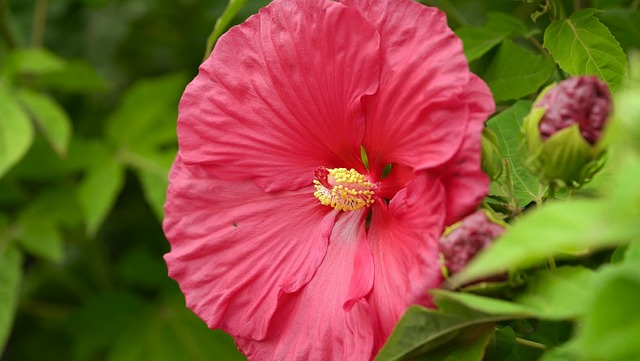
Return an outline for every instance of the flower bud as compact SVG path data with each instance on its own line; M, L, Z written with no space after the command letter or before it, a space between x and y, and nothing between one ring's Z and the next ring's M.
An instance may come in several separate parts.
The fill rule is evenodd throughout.
M489 128L485 127L482 132L481 145L481 159L482 157L481 166L483 171L491 180L495 180L499 178L503 169L503 157L501 153L496 134Z
M440 238L439 245L440 253L444 261L444 265L450 275L461 271L476 254L488 246L498 237L504 232L504 227L490 220L484 211L479 210L462 219L461 221L454 225Z
M602 165L603 146L600 141L611 110L611 96L605 83L592 76L580 76L570 78L544 90L537 99L531 111L525 118L523 124L524 137L523 142L527 167L546 183L576 188L589 181Z

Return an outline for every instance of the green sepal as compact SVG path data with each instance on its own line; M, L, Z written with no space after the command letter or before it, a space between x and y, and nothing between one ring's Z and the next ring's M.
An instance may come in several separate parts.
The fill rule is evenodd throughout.
M482 132L481 142L482 140L481 149L481 166L484 173L488 175L491 180L496 180L501 176L503 169L503 157L500 150L498 137L489 127L485 127Z

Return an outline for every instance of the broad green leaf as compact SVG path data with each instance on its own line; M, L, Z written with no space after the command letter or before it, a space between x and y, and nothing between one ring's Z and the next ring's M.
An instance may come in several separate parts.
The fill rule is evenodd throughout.
M3 235L4 231L0 226L0 354L1 356L11 331L15 312L18 304L18 294L22 273L22 255L20 251L11 246L5 248L6 240Z
M107 84L105 80L92 66L85 62L77 60L68 62L61 70L40 76L36 80L36 84L42 87L51 88L65 92L72 93L89 93L107 90Z
M46 49L38 48L32 48L30 49L22 49L13 51L7 58L8 71L11 73L15 73L23 75L42 75L57 72L63 70L66 61Z
M627 69L627 58L619 44L604 25L594 15L599 11L594 9L586 9L573 13L569 18L552 22L546 30L544 36L544 46L563 69L572 75L596 75L607 82L612 90L617 90L623 83Z
M186 77L182 74L171 74L161 77L141 80L128 89L119 107L107 120L106 131L107 137L121 148L128 149L140 149L151 148L176 142L176 123L178 102L186 84Z
M87 234L94 235L97 230L107 216L114 204L124 182L124 169L123 165L113 158L108 158L89 168L89 170L78 191L79 201L84 213L87 229Z
M162 153L136 154L130 153L130 156L125 158L125 162L129 165L134 167L142 186L145 199L152 209L158 220L162 220L164 216L163 206L166 198L166 190L168 186L168 174L172 163L175 158L175 151Z
M450 278L451 284L462 284L494 274L512 270L522 269L545 261L549 256L566 256L584 253L607 246L613 246L627 239L629 235L628 230L617 226L615 218L604 213L603 202L595 200L573 200L575 201L554 202L532 211L518 221L490 247L478 255L464 270Z
M493 336L495 328L493 324L481 324L481 325L470 327L463 330L459 336L432 351L419 356L414 360L422 361L447 360L482 361L484 357L486 348Z
M79 225L78 219L79 215L78 205L73 200L73 188L60 188L43 193L37 198L29 203L18 216L16 226L16 238L24 249L31 254L55 262L60 262L63 257L63 241L60 226L74 227Z
M204 57L205 61L209 56L212 51L214 46L218 39L230 24L234 17L242 8L247 2L247 0L229 0L228 4L221 16L217 19L213 29L211 33L207 39L206 48Z
M484 78L491 90L496 101L501 101L513 99L518 99L524 96L535 92L548 81L555 68L554 60L547 56L537 55L515 44L509 40L505 40L500 47L495 58L488 68Z
M613 9L598 13L597 16L610 31L615 38L620 44L625 51L633 48L640 49L640 12L634 11L629 11L625 9Z
M635 262L640 263L640 239L639 239L632 241L626 249L624 253L624 262Z
M496 315L507 316L507 318L512 319L535 317L535 311L529 307L505 300L477 295L470 293L446 291L446 290L435 289L430 292L436 297L436 300L446 300L456 302L474 310L490 315Z
M508 174L513 187L513 196L517 199L518 206L523 207L532 202L541 202L544 195L545 189L540 186L539 180L530 173L524 166L524 157L520 149L521 127L523 119L528 113L533 102L527 101L518 101L511 107L493 117L487 122L487 126L498 136L500 149L502 153L508 161L509 165ZM506 179L507 172L503 172L503 177L501 180L505 187L509 187L508 183L509 179ZM508 191L497 195L509 197Z
M535 316L540 319L557 320L572 319L584 315L592 295L592 291L595 275L593 271L582 267L561 267L557 269L538 271L528 280L526 290L517 296L513 301L535 311Z
M0 84L0 178L23 157L31 145L33 140L34 134L33 126L28 116L22 109L19 104L6 87Z
M595 360L621 361L636 360L640 355L640 315L637 310L640 299L640 263L630 263L607 267L599 276L598 283L591 291L594 295L594 300L589 310L584 318L573 347L581 355L581 359L587 361Z
M67 155L67 150L71 135L71 121L65 110L56 102L51 98L43 94L26 89L22 89L18 94L18 98L33 117L40 129L46 139L59 156L63 157Z
M63 245L62 236L56 225L52 219L41 218L34 214L27 212L20 217L17 224L18 230L16 237L20 244L28 253L48 260L54 262L60 262L63 257Z
M504 361L508 360L527 361L537 361L542 351L535 348L522 345L516 341L517 335L511 326L499 326L494 333L494 338L487 348L486 361Z
M189 310L184 306L184 302L181 298L180 302L168 302L152 308L147 307L144 313L139 314L128 322L124 328L119 331L120 335L115 341L106 360L111 361L137 361L142 360L165 361L185 360L194 361L206 361L215 360L236 361L247 360L244 356L239 353L231 337L218 330L211 330Z
M488 14L488 19L485 25L481 27L476 27L464 26L457 29L455 34L463 40L464 52L469 62L479 58L501 42L512 34L517 33L521 34L527 31L526 25L518 19L503 13L498 13L494 12Z
M446 309L448 313L429 309L419 306L411 306L402 318L396 325L393 332L375 359L376 361L401 360L431 351L457 336L459 332L471 326L496 322L506 318L502 316L494 316L458 307L456 309L444 307L439 303L440 309Z

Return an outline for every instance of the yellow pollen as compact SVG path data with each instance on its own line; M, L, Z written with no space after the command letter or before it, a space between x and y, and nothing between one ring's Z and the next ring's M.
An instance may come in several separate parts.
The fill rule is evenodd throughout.
M373 197L374 193L374 184L367 180L367 178L353 169L339 168L327 169L323 167L319 167L315 172L315 178L313 182L316 189L314 195L323 205L330 206L338 210L344 211L357 210L365 207L369 207L374 201Z

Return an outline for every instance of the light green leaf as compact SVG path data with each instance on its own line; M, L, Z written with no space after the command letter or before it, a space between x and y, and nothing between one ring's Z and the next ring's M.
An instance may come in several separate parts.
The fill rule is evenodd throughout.
M11 331L15 312L18 304L18 294L22 273L22 253L10 245L8 248L0 247L0 354L1 356ZM0 228L0 246L7 241L3 237L4 231Z
M60 262L63 258L63 242L62 235L58 227L62 224L67 224L72 225L77 217L77 205L69 198L73 198L71 189L61 190L54 190L44 193L27 205L19 215L16 224L16 238L21 246L30 254L43 258L52 262Z
M90 65L84 61L76 60L67 63L61 70L40 76L35 80L37 85L42 87L51 88L70 93L86 93L97 92L107 90L107 85L105 79Z
M599 10L591 9L586 9L573 13L569 18L552 22L546 30L544 36L544 46L563 69L572 75L596 75L607 82L613 91L617 90L623 83L627 69L627 59L621 47L609 31L594 15Z
M595 273L589 269L581 267L561 267L553 270L543 270L535 273L528 281L526 291L516 297L514 301L519 304L526 306L535 311L535 316L542 319L553 320L563 320L576 318L585 315L592 296L592 291L595 278Z
M393 332L374 360L379 361L402 360L431 351L457 336L459 332L469 327L477 325L491 323L505 319L505 316L493 316L470 310L459 305L447 304L449 305L439 304L440 308L445 311L437 311L418 306L411 306L396 326Z
M598 283L591 291L594 295L594 300L587 313L573 345L572 349L581 355L581 360L590 361L602 360L613 361L621 361L636 360L640 355L640 314L636 311L640 302L640 263L624 263L619 265L608 267L599 275Z
M495 328L493 324L481 324L481 325L470 327L463 330L457 337L432 351L419 356L414 360L423 361L443 360L452 361L456 360L473 361L482 361L485 354L485 350L493 336Z
M126 149L146 149L168 144L174 144L176 140L176 123L178 102L186 84L186 77L182 74L171 74L161 77L141 80L128 89L119 107L107 120L106 131L107 137L121 148Z
M492 315L504 315L512 319L525 318L535 318L549 320L568 320L577 318L585 315L591 300L594 281L596 276L594 272L588 269L580 267L562 267L552 270L542 270L535 273L528 279L527 288L523 291L518 292L512 301L493 298L462 292L455 292L437 289L431 291L438 301L444 299L462 304L477 311Z
M533 210L517 222L490 247L478 255L464 270L450 278L450 282L457 285L462 284L494 274L512 270L522 269L545 261L548 257L555 256L559 257L585 253L595 249L607 246L614 246L628 238L628 230L623 227L617 227L616 220L605 214L603 203L596 200L575 200L570 201L550 203L541 208Z
M89 168L87 174L78 191L79 201L84 213L85 219L87 226L87 235L93 236L106 217L115 203L117 197L123 185L125 173L123 165L113 158L108 158L99 162L94 166Z
M9 54L7 64L9 72L24 75L40 75L53 73L63 70L66 61L46 49L38 48L31 48L29 49L24 49L16 50Z
M525 33L527 30L526 25L518 19L503 13L492 12L488 14L488 19L485 25L481 27L476 27L464 26L457 29L455 34L463 40L464 52L469 62L478 59L513 33Z
M33 126L27 115L23 110L7 88L0 84L0 178L23 157L31 145L33 140L34 134Z
M124 158L127 164L136 168L136 172L141 183L146 201L150 205L156 216L160 222L164 217L163 207L166 197L166 192L168 185L168 174L172 163L175 158L175 150L163 153L157 153L139 154L129 153L129 156Z
M23 89L17 94L18 98L34 118L45 138L57 154L62 157L66 156L67 150L71 135L71 121L65 110L51 98L44 94L38 93L27 89Z
M496 101L502 101L512 99L519 99L538 90L541 86L545 84L555 69L555 63L551 58L540 55L536 55L529 51L515 44L509 40L505 40L500 47L495 58L487 70L484 78L491 90Z
M217 20L211 33L207 39L206 50L205 49L204 61L208 58L213 49L216 42L229 25L237 13L243 8L247 1L248 0L229 0L228 4L221 16Z
M521 128L524 117L528 114L532 104L530 101L518 101L511 107L490 119L486 124L498 136L500 149L502 153L508 161L509 165L508 174L513 187L513 196L517 199L518 206L523 207L532 202L541 202L544 195L545 189L540 186L539 180L528 171L524 166L524 157L520 148ZM505 187L509 188L508 179L506 178L507 172L503 172L503 176L501 180ZM498 195L509 197L508 190L505 192L500 192ZM497 194L496 189L492 189L492 194Z

